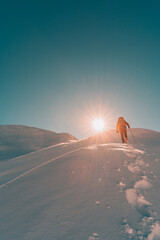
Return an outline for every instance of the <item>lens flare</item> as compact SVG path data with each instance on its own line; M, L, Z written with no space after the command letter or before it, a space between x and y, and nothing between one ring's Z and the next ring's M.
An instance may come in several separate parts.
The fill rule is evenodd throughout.
M98 132L102 131L104 129L105 125L104 120L100 118L96 118L98 119L94 119L92 125L94 130Z
M105 135L108 130L114 127L115 127L115 118L114 114L115 110L110 108L108 104L108 102L102 101L101 96L100 98L96 97L97 98L93 101L89 100L86 104L86 101L85 104L82 109L75 109L75 114L73 114L77 117L73 117L73 125L77 126L76 127L76 131L78 129L80 134L85 138L89 137L90 136L96 136L101 135L99 136Z

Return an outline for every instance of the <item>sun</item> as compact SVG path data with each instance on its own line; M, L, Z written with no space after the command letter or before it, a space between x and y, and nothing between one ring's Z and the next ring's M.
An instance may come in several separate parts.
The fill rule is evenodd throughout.
M98 132L102 131L104 129L105 125L105 123L103 119L99 118L95 119L94 118L92 125L93 129Z

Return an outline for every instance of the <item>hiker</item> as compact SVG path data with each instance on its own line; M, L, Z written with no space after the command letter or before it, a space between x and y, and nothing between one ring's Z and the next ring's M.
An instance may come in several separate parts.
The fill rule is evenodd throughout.
M122 143L128 143L127 131L127 127L130 128L130 126L125 120L123 117L119 117L118 120L116 127L116 131L118 134L120 130L120 132Z

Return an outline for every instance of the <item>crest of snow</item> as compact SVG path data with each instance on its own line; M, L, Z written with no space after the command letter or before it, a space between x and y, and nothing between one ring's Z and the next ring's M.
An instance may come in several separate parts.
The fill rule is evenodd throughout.
M126 192L126 197L128 202L133 206L135 206L137 201L137 195L135 190L133 189L127 189Z
M141 173L140 172L140 168L137 166L135 166L130 164L127 166L129 171L135 174Z
M137 154L145 154L145 152L141 150L133 148L132 148L125 146L115 146L117 147L111 146L112 147L108 148L108 150L115 151L122 151L129 157L134 157L136 153Z
M146 190L151 188L152 187L151 183L147 180L147 177L144 177L144 179L139 181L135 183L134 188L137 189L141 189Z
M119 182L118 186L121 187L125 187L125 183L121 181L122 182Z
M152 227L152 231L148 236L147 240L159 240L160 238L160 224L158 223L154 224Z
M97 146L95 145L93 145L88 147L85 149L92 150L97 150Z
M152 205L149 201L145 200L143 196L141 195L142 196L137 196L137 205L140 207L147 206L145 207L150 206Z
M135 189L127 189L126 192L126 197L128 201L132 206L132 207L136 207L138 211L144 210L142 209L144 208L152 205L151 203L144 199L145 198L141 195L142 196L138 196Z
M141 154L145 154L145 151L140 150L138 149L134 149L134 152L137 153Z
M70 140L67 142L73 143L78 142L78 140Z

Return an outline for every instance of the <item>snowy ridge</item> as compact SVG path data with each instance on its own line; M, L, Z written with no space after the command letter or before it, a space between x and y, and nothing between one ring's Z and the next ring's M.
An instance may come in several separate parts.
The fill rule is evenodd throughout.
M0 239L8 240L12 239L19 240L23 239L26 240L30 239L39 240L43 239L50 240L75 240L109 240L126 240L130 239L135 240L141 239L148 240L155 240L160 239L160 205L159 207L160 195L159 185L160 179L160 157L157 152L153 152L145 146L133 145L125 145L118 143L97 143L91 144L83 141L58 144L24 156L7 161L0 162L0 190L1 194L0 203L0 220L1 226Z
M55 145L61 143L71 141L76 141L77 139L70 134L66 133L57 133L50 131L37 128L24 126L20 125L0 125L0 160L10 159L13 158L36 151L40 150L40 149Z

